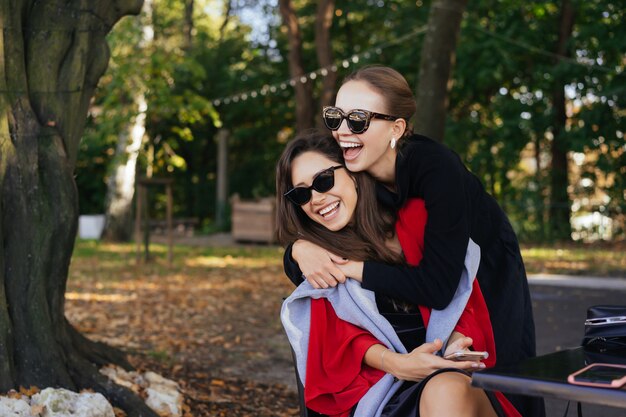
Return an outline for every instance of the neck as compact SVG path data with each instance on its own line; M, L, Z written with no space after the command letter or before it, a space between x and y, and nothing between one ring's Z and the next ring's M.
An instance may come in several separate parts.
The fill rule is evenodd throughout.
M376 164L371 167L368 171L371 175L388 188L395 191L396 173L396 151L390 148L388 153L387 151Z

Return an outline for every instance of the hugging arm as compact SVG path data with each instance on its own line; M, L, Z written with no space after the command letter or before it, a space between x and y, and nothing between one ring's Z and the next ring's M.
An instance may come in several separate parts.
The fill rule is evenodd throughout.
M424 231L424 242L423 257L418 266L399 266L366 260L363 271L362 287L416 304L442 310L450 303L459 284L470 236L470 217L467 192L464 182L467 174L464 166L456 159L456 155L441 152L419 160L419 164L410 162L416 155L408 155L405 163L413 167L410 172L400 172L404 177L398 180L410 182L398 187L408 189L409 198L424 198L428 218Z
M286 249L283 260L284 268L285 272L293 283L297 286L306 278L309 283L315 288L322 288L333 287L340 283L345 282L346 276L336 265L346 262L338 256L313 243L303 240L299 240L289 245Z
M292 259L292 254L293 242L285 248L285 252L283 258L283 264L285 273L294 284L296 286L303 282L302 273L297 263Z

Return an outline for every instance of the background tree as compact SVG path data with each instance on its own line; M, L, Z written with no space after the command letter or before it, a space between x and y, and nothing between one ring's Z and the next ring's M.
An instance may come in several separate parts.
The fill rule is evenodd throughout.
M296 131L301 131L313 126L313 107L312 87L308 79L305 75L306 73L302 58L302 36L298 20L298 16L292 4L291 0L279 0L279 8L288 34L289 44L288 58L290 74L292 79L295 92L296 122Z
M448 104L448 94L454 80L451 76L455 60L457 39L464 12L467 5L467 0L435 0L431 7L427 25L428 25L421 52L419 78L416 96L417 108L415 120L415 131L443 142Z
M552 238L560 240L571 240L570 211L570 201L567 189L569 185L568 178L568 160L567 153L569 149L566 131L567 117L565 90L566 80L563 79L563 72L558 67L560 57L571 57L571 51L569 45L574 25L575 13L571 0L562 0L560 7L560 16L558 28L558 35L556 49L556 66L554 88L552 94L552 102L554 119L552 132L551 155L551 188L550 192L551 200L549 215L549 220L551 224Z
M445 143L457 152L507 212L522 239L542 241L554 236L550 216L552 183L551 153L555 120L554 90L564 90L566 117L562 135L567 163L567 196L559 208L572 223L598 210L612 221L614 233L624 229L624 163L624 52L626 45L625 11L616 0L569 0L578 13L566 49L571 57L557 55L561 0L517 2L506 0L486 0L467 4L456 45L456 64L448 82L439 83L439 91L449 89L445 125ZM154 47L133 49L131 58L142 56L149 65L136 65L147 87L147 141L139 159L141 171L175 178L175 216L199 218L204 231L214 230L217 179L216 136L220 129L229 129L228 176L230 193L238 193L243 199L267 196L274 194L274 164L285 143L296 131L297 100L293 88L299 84L289 70L290 37L276 1L224 1L224 11L206 13L208 3L194 0L192 48L186 48L186 7L175 0L154 0L157 6ZM435 2L420 0L415 2L360 0L335 0L330 14L330 2L291 0L301 36L301 63L314 103L322 103L334 76L339 80L359 66L376 63L392 66L405 75L411 86L418 86L424 35ZM122 62L114 62L102 82L103 89L113 86L112 92L97 98L86 140L82 143L77 181L81 190L81 209L93 211L103 198L105 163L110 160L117 134L107 134L115 120L131 120L126 83L117 81L130 79ZM160 211L165 197L157 194L152 197L154 216ZM319 46L321 28L328 28L328 47ZM313 105L310 117L319 121L319 104ZM104 97L112 102L111 111L102 106ZM330 72L321 73L326 61L332 62ZM328 55L323 62L320 51Z
M3 30L0 40L0 188L0 278L0 392L21 386L61 386L71 389L92 388L104 394L116 405L128 411L128 415L156 416L141 399L128 390L112 383L97 371L98 365L113 362L128 365L117 351L86 339L67 322L64 315L64 299L68 270L77 227L78 210L76 188L73 177L79 142L85 126L87 110L96 85L108 62L108 49L104 36L123 15L139 12L141 1L108 2L86 1L51 1L33 5L3 0L0 4L0 26Z
M334 64L332 45L330 35L330 31L333 21L335 9L335 0L323 0L318 2L315 23L315 41L317 56L317 60L322 70L322 83L320 95L320 107L331 105L334 101L337 78L336 71L331 71ZM317 124L321 126L321 118L316 116Z
M125 65L124 77L117 79L125 88L124 95L124 104L119 107L106 107L107 113L118 113L120 108L128 110L124 114L130 116L124 123L111 133L118 136L114 155L108 168L110 174L108 178L105 205L105 224L103 232L103 238L110 241L128 242L132 236L133 207L138 159L146 129L146 117L148 106L146 99L147 85L136 68L144 68L150 63L135 53L137 49L128 47L127 42L132 39L134 45L148 50L153 48L154 28L152 22L153 0L146 0L144 4L143 23L138 19L128 20L124 23L127 27L115 33L125 36L112 36L111 40L116 56L113 65ZM107 101L101 105L119 106L118 100L112 100L108 94L114 93L112 87L103 90L103 98Z

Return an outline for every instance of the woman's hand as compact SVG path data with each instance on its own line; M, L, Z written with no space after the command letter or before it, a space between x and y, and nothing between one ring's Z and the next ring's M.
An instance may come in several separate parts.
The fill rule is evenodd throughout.
M297 263L305 278L313 288L319 289L322 288L334 287L339 283L345 282L346 276L338 266L347 261L342 258L313 243L303 240L297 240L292 247L292 257Z
M473 340L469 337L465 337L461 332L453 331L449 339L444 353L444 357L455 352L460 351L469 351L470 346L472 346Z
M453 361L447 360L433 354L442 348L442 341L438 339L431 343L425 343L418 347L408 354L401 354L390 352L385 357L385 364L389 364L389 373L401 380L414 381L420 381L432 373L440 369L447 368L454 368L466 370L475 370L485 367L481 363L470 361Z
M363 271L364 267L364 262L360 261L351 261L342 259L342 262L334 262L337 264L336 266L344 275L357 281L362 282Z

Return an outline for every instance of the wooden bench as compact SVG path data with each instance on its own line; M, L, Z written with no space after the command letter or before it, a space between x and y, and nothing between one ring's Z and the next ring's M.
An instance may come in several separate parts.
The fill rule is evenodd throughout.
M276 239L275 198L271 197L255 200L242 200L236 195L231 199L232 209L232 237L236 241L275 243Z

